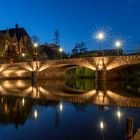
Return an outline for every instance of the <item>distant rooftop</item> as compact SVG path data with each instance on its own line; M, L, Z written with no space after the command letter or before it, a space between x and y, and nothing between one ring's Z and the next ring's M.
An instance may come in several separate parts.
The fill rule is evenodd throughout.
M25 36L29 36L27 32L26 32L24 28L19 28L18 24L16 24L15 28L11 28L6 30L0 30L0 34L3 33L4 34L8 32L10 36L10 37L14 37L15 34L18 41L22 38L21 37Z

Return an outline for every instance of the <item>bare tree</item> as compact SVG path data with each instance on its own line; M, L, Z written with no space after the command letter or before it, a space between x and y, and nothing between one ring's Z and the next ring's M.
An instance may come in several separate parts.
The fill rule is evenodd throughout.
M33 43L38 43L39 45L40 40L38 36L34 35L33 35L31 39L32 43L35 44Z

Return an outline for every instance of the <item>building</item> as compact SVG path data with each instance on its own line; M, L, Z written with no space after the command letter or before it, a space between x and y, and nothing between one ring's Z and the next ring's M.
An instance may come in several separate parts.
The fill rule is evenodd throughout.
M8 60L13 61L17 61L14 59L16 59L21 56L22 53L26 53L27 51L29 53L31 45L31 39L29 35L24 28L19 27L17 23L15 27L16 28L12 28L5 30L0 30L0 57L2 57Z
M66 58L68 57L66 53L64 52L65 51L61 52L59 50L61 47L55 44L44 44L46 45L41 45L40 48L41 52L40 50L41 54L41 56L45 58L51 59Z

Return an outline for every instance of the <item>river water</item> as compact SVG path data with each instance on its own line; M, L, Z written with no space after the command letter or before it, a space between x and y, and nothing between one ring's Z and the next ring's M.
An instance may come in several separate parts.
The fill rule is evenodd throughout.
M128 81L122 82L114 81L108 82L104 81L96 82L91 79L80 79L74 80L68 79L66 80L45 80L34 83L28 80L5 80L0 82L0 139L5 140L26 140L30 139L37 140L39 139L44 140L125 140L126 134L126 119L131 116L134 120L134 134L139 127L140 129L140 88L139 81Z

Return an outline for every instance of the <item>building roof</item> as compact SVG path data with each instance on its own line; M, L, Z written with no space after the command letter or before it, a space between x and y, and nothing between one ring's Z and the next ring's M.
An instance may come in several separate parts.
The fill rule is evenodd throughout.
M19 28L17 24L15 28L11 28L6 30L0 30L0 33L3 33L4 34L8 32L10 36L10 37L14 37L16 34L17 41L18 41L24 36L29 36L27 32L26 32L24 28Z

